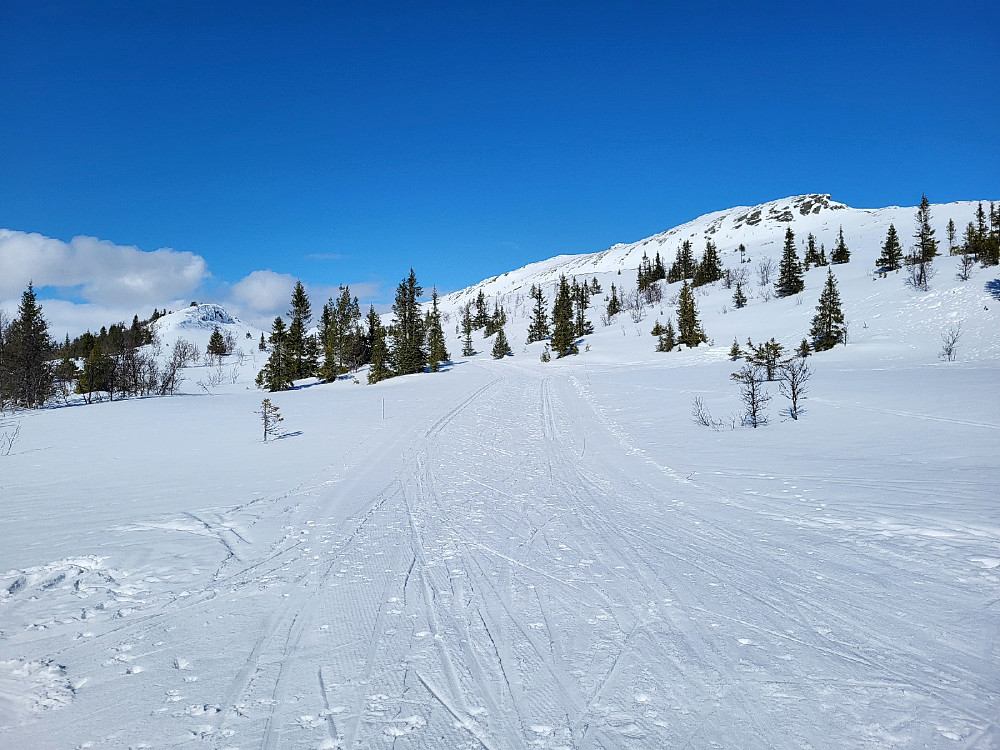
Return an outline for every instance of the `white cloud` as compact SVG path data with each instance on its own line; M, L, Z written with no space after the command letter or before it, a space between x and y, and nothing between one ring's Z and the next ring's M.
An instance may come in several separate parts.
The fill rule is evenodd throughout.
M251 273L232 286L230 296L240 308L257 315L274 313L279 314L287 309L297 278L288 274L283 274L268 270L258 270Z
M36 288L51 287L63 290L73 289L86 303L106 307L122 307L157 304L161 301L189 296L210 276L205 259L198 255L166 248L145 252L133 246L123 246L91 237L77 236L68 243L38 234L0 229L0 298L19 295L31 280Z

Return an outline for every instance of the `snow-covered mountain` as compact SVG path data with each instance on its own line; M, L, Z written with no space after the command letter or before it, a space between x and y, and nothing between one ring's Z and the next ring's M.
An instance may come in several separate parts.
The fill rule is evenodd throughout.
M263 331L255 326L244 322L231 314L223 307L217 304L208 303L195 305L170 313L159 318L153 323L153 331L160 342L169 349L179 339L184 339L204 350L215 328L224 334L232 333L238 348L248 349L256 346Z
M668 230L629 244L616 244L603 251L576 255L562 255L536 262L481 282L443 297L443 304L462 305L475 298L481 289L489 299L528 291L532 283L551 288L561 275L603 279L622 272L626 286L632 282L644 253L652 260L658 252L667 266L672 261L679 245L686 240L690 241L697 258L709 238L715 243L724 262L730 264L739 258L739 245L746 245L750 258L771 257L777 259L782 249L786 229L790 227L801 246L810 232L826 246L828 255L842 227L846 243L852 251L874 251L873 262L890 224L894 224L905 246L913 231L915 207L890 207L874 209L856 209L832 200L829 194L810 194L785 198L750 207L741 206L709 213ZM949 219L954 221L959 237L977 209L976 200L932 205L932 226L943 245Z

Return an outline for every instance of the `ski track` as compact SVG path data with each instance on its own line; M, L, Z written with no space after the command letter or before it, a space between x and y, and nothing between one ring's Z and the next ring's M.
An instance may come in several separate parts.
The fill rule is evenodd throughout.
M806 523L787 506L802 499L803 489L834 481L861 490L886 489L857 478L768 475L767 482L796 483L799 495L734 493L723 471L687 477L642 455L624 429L608 420L582 384L508 363L481 362L482 377L432 422L381 436L335 478L330 467L284 495L222 511L193 514L156 528L216 539L224 556L214 571L167 585L128 589L98 565L25 572L4 588L3 611L33 616L46 596L72 578L107 594L115 607L132 598L135 613L89 615L95 632L66 642L66 632L88 626L67 610L47 625L7 634L6 644L89 667L74 702L45 716L46 737L71 738L80 747L343 748L573 748L732 747L819 747L990 746L998 742L997 591L974 613L923 621L912 616L924 607L956 611L954 578L972 575L920 543L921 518L908 516L909 532L889 543L876 519ZM124 716L111 732L96 730L104 706L123 705L137 689L146 715ZM211 631L222 651L192 665L182 653ZM11 746L48 746L29 721L8 729ZM970 526L954 530L973 555L991 532ZM882 582L912 576L923 602ZM919 491L901 480L889 484L896 496ZM936 417L881 410L922 420Z

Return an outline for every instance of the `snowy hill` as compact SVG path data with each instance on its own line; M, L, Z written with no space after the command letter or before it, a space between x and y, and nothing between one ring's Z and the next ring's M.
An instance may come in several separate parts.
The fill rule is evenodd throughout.
M603 251L578 255L563 255L537 262L486 280L446 296L443 301L456 305L465 304L482 290L488 298L527 292L532 283L551 288L561 275L589 278L596 275L601 282L621 272L627 284L633 280L644 252L651 260L658 252L666 265L671 262L681 241L691 241L695 254L700 254L707 238L713 240L727 265L739 258L738 247L744 243L751 258L770 257L777 259L780 254L786 229L790 227L801 245L810 231L829 251L842 227L848 247L871 257L870 271L890 224L894 224L906 247L912 231L916 207L891 207L875 209L856 209L834 201L826 194L811 194L785 198L751 207L736 207L706 214L689 222L633 243L615 245ZM944 241L948 220L953 219L960 237L967 223L973 219L977 201L932 204L932 224L939 240Z
M169 348L178 339L185 339L199 347L204 351L215 328L219 328L220 332L232 334L238 346L246 350L256 346L263 331L255 326L248 324L233 316L224 308L216 304L200 304L191 306L158 318L153 324L153 330L160 342Z
M940 345L939 337L950 325L961 325L967 356L979 359L1000 358L1000 339L995 334L998 303L990 283L996 276L996 268L976 268L967 283L956 278L957 258L948 255L946 228L950 218L960 234L976 212L977 201L931 205L932 222L940 247L930 291L919 294L905 284L905 270L877 279L874 272L890 223L895 226L906 251L911 247L916 207L854 209L830 200L828 195L805 195L710 213L675 228L631 244L619 244L599 253L560 256L522 267L442 297L441 308L449 314L449 347L461 350L456 327L461 308L483 291L490 306L502 304L509 318L506 333L514 351L537 358L544 344L524 345L531 307L528 291L533 283L543 287L550 310L560 273L583 281L598 278L603 293L592 298L588 316L596 331L584 341L593 360L636 362L651 357L654 340L648 335L654 321L674 317L679 283L663 285L663 301L634 315L623 311L608 323L602 314L612 282L625 295L636 289L636 272L644 253L651 259L658 253L669 267L681 242L689 240L697 260L709 238L717 245L724 266L746 275L743 288L750 301L744 310L733 309L733 290L718 282L699 288L696 295L700 318L714 347L702 348L682 360L686 365L706 359L724 358L733 339L758 341L774 337L791 349L806 335L828 268L813 268L805 273L805 291L782 300L774 297L773 283L760 284L758 266L763 261L772 260L776 269L788 227L793 231L801 260L807 235L813 233L829 255L841 228L852 257L849 263L831 266L838 283L852 346L863 347L874 362L886 357L935 361ZM476 338L475 349L488 352L490 343ZM740 263L739 245L746 245L746 263Z

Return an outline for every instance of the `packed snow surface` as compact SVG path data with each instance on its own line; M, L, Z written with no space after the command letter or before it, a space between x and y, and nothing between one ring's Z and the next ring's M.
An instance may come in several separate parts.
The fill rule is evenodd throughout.
M827 269L811 270L803 294L776 301L750 281L750 305L734 311L731 291L714 284L696 295L711 346L655 354L651 323L670 317L675 286L638 322L623 314L606 326L598 321L601 296L589 314L597 329L575 357L540 363L541 343L523 344L527 310L508 297L513 358L461 357L443 371L357 386L350 377L269 395L285 417L281 439L260 442L257 331L217 318L200 327L164 321L162 334L231 325L247 352L225 363L228 378L205 387L207 364L188 370L185 395L57 408L0 416L0 434L21 426L9 455L0 455L0 725L0 747L21 748L746 748L983 748L1000 746L1000 487L999 288L995 267L958 282L946 256L929 292L909 290L898 276L871 278L880 230L852 242L852 263L834 268L850 325L850 343L808 359L815 372L801 420L785 419L776 386L767 427L709 430L690 419L696 395L721 419L739 407L728 352L732 339L775 337L791 348L805 335ZM939 360L940 334L957 323L963 332L956 361ZM797 215L803 221L851 213L831 202ZM634 285L634 265L601 280ZM460 351L453 313L447 324L452 355ZM752 245L755 258L781 251Z

